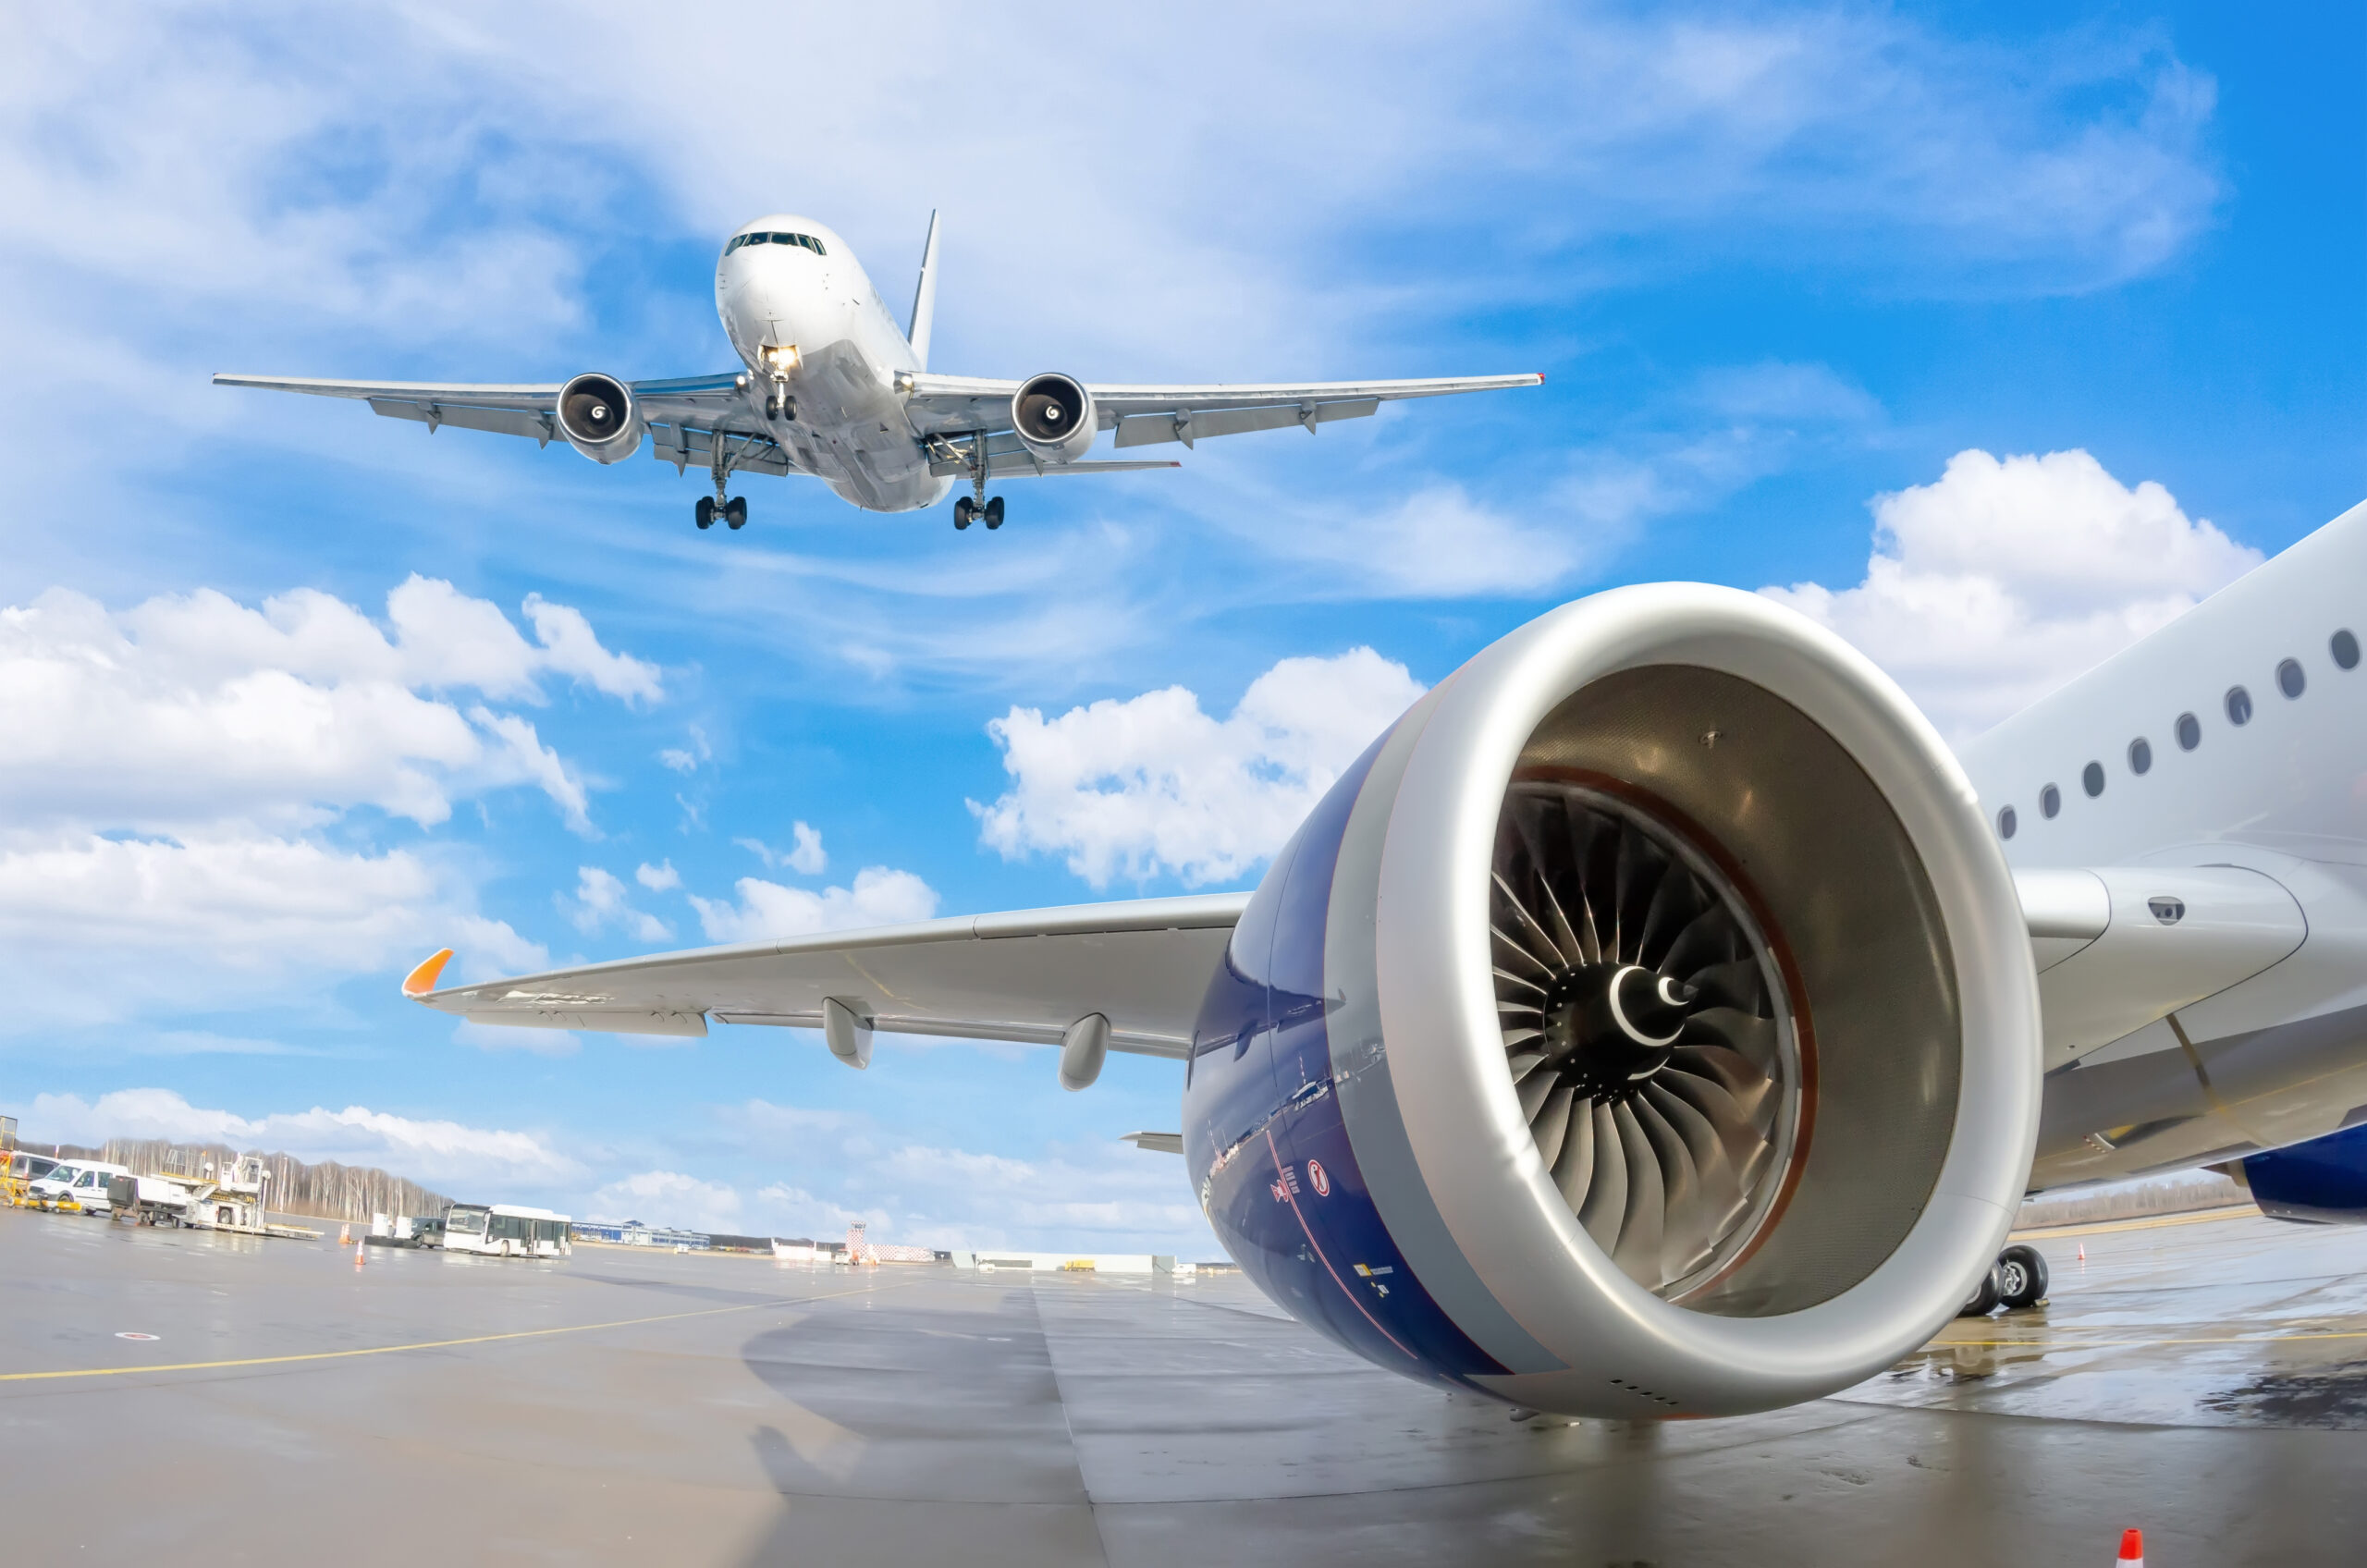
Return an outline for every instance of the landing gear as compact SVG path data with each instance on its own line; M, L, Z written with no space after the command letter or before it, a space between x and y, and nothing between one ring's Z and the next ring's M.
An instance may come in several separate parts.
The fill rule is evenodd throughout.
M1005 508L1003 498L998 496L990 498L986 502L984 512L985 526L990 531L999 529L1004 521Z
M729 528L734 531L740 530L745 525L748 516L748 507L745 498L734 496L729 499L724 505L722 510Z
M2000 1253L1997 1268L2002 1303L2010 1309L2022 1309L2038 1305L2047 1295L2048 1273L2044 1257L2036 1249L2017 1243Z
M977 508L970 496L957 497L954 507L953 517L954 525L958 531L967 529L974 520Z
M2049 1277L2045 1258L2036 1249L2022 1243L2006 1247L1983 1277L1982 1281L1959 1312L1958 1317L1985 1316L2001 1306L2011 1311L2037 1306L2045 1299Z
M709 529L713 526L717 509L716 500L709 496L700 496L694 505L694 519L696 526L702 530Z

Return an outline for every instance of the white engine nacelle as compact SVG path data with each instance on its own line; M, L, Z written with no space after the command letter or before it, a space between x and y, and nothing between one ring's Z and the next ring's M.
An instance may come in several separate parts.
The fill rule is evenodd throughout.
M618 379L594 372L577 375L562 386L557 403L557 419L560 433L581 454L601 464L613 464L637 453L647 425L629 389Z
M1088 390L1076 379L1059 373L1043 373L1024 383L1012 398L1013 429L1028 450L1044 462L1065 463L1080 459L1090 448L1098 432L1098 414Z

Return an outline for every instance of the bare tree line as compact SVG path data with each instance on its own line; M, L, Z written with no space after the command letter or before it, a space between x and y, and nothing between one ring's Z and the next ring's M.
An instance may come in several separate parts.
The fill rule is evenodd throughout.
M377 1168L351 1167L332 1161L308 1163L283 1153L260 1154L269 1176L265 1200L275 1212L347 1221L367 1221L373 1214L439 1215L451 1206L449 1198ZM180 1145L160 1139L112 1139L100 1148L58 1145L62 1157L98 1159L120 1165L138 1174L161 1174L168 1170L193 1173L210 1162L217 1171L226 1170L240 1154L227 1145Z
M2095 1188L2043 1195L2025 1200L2017 1221L2017 1228L2048 1227L2197 1211L2248 1203L2250 1194L2224 1175L2196 1170L2175 1179L2117 1183Z

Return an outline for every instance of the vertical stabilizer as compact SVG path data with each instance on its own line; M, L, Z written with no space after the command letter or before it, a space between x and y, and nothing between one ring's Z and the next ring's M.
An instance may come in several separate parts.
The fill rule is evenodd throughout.
M919 369L927 369L936 290L938 236L938 214L933 210L930 219L922 263L907 336Z

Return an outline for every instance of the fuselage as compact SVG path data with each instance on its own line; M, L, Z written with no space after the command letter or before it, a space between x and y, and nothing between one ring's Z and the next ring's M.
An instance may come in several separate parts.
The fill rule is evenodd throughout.
M849 247L828 227L795 214L780 214L755 219L735 233L717 260L716 303L726 334L747 371L743 395L793 465L822 479L848 502L875 511L904 511L929 508L945 498L954 481L930 474L928 457L908 420L896 378L922 368L905 336Z
M2270 967L2049 1075L2034 1186L2123 1177L2236 1157L2329 1133L2367 1107L2367 669L2360 655L2367 628L2355 586L2367 575L2367 507L2343 516L2151 636L1963 747L1959 753L2010 864L2021 868L2230 866L2273 878L2300 908L2308 933L2299 947Z

